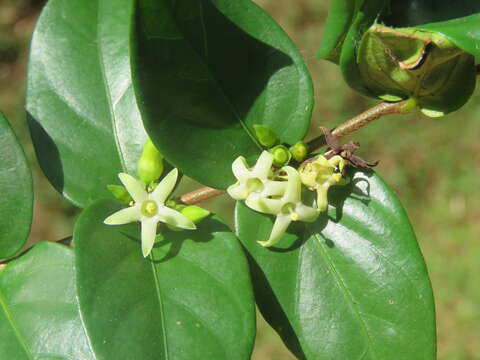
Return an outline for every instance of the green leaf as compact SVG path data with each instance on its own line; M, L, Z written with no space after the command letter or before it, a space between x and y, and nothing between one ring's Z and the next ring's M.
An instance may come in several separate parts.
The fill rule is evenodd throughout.
M267 239L272 227L272 217L251 211L242 202L237 205L237 234L249 253L256 300L265 318L279 333L287 345L299 358L314 359L394 359L398 360L435 359L436 345L434 304L431 287L424 261L409 221L396 196L376 175L357 172L349 186L332 188L329 193L330 207L327 216L324 212L314 224L295 223L275 248L262 248L255 241Z
M345 80L350 87L362 93L367 96L373 96L370 90L366 88L359 71L357 63L357 50L363 35L373 23L377 20L379 15L384 11L389 1L387 0L364 0L357 4L359 8L347 33L340 53L339 64Z
M204 184L218 188L225 188L235 181L231 172L231 164L236 157L243 155L252 161L262 150L255 138L253 125L262 124L272 129L283 143L293 144L302 139L308 129L313 103L313 91L309 73L300 54L283 30L260 8L250 0L218 0L193 2L185 0L141 0L137 9L135 47L133 62L134 85L146 128L150 136L165 158L187 175Z
M328 15L324 28L324 30L318 54L319 57L333 62L338 63L342 45L346 35L358 10L360 4L360 0L331 0Z
M134 0L94 0L86 2L81 0L50 0L44 9L39 19L32 41L29 68L27 99L27 108L32 137L40 164L49 179L58 191L77 206L84 207L96 199L110 196L105 185L118 183L117 173L124 171L133 174L146 137L131 84L129 37Z
M119 202L104 200L95 203L82 213L76 225L74 236L76 259L78 293L82 315L93 349L101 358L118 359L211 359L220 360L249 359L255 335L255 312L248 268L244 253L234 234L215 216L202 221L196 231L170 231L162 226L159 241L153 251L151 257L144 259L141 253L138 224L115 226L104 225L102 220L119 209Z
M44 242L38 244L26 254L9 264L0 274L0 358L16 360L51 359L80 359L85 360L94 359L89 347L79 313L75 290L74 273L74 259L72 250L62 245Z
M432 23L416 26L416 28L423 30L432 31L443 35L464 51L476 56L480 56L480 14L476 14L470 16L454 19L449 21ZM478 2L480 8L480 1L479 3Z
M448 0L392 0L388 10L379 18L379 22L391 27L410 27L427 23L445 21L472 15L480 12L480 2L477 0L458 0L454 1Z
M22 148L8 122L4 116L0 112L0 191L1 195L0 208L0 258L7 258L13 255L23 247L29 235L31 227L33 208L33 188L31 172Z

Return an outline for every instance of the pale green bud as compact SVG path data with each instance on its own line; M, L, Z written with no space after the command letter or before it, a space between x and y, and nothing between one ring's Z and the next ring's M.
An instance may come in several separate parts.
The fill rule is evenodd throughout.
M285 146L281 145L278 145L268 151L273 155L273 165L277 167L281 167L289 163L290 160L292 156L290 152Z
M256 135L256 136L259 141L261 145L268 148L274 146L278 141L278 139L274 132L267 126L263 125L259 125L255 124L256 125L253 125Z
M195 205L189 205L191 206L186 206L179 210L178 211L191 220L192 220L192 222L196 224L198 223L210 215L210 211Z
M159 179L163 172L164 168L163 161L163 157L157 149L150 139L145 143L142 154L140 158L137 163L137 173L139 177L145 184L149 184Z
M123 203L129 205L133 200L131 196L128 192L123 186L117 185L107 185L107 189L111 192L114 197Z
M299 141L289 149L293 159L298 162L301 163L306 157L308 153L308 148L304 141Z
M186 206L188 205L175 204L173 208L189 219L195 224L197 224L210 215L210 211L207 210L198 206L194 205ZM166 224L168 228L173 231L180 231L183 229L170 225ZM167 206L171 207L168 203ZM172 205L172 203L169 204Z

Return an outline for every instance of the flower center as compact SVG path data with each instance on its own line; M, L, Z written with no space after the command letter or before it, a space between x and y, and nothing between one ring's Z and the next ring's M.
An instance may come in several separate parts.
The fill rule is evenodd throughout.
M286 203L282 208L282 213L286 214L290 214L291 217L293 221L297 221L299 220L299 216L298 215L295 211L295 204L291 203Z
M141 209L141 213L145 216L150 218L154 216L158 213L158 207L155 201L151 200L147 200L142 203Z
M263 191L264 187L264 186L262 182L259 178L252 178L247 180L247 188L249 192L249 193L254 192L259 192Z

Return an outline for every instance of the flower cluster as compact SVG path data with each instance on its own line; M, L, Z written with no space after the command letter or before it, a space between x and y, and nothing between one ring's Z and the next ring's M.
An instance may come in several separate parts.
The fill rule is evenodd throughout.
M328 204L327 195L328 188L332 185L341 185L347 182L343 177L345 162L339 155L328 160L321 156L301 168L300 172L289 166L284 166L274 173L271 168L275 158L269 151L263 151L254 167L250 169L244 157L239 157L232 163L232 171L238 181L227 189L228 194L236 200L244 200L248 207L258 212L276 216L272 231L268 240L258 242L263 246L268 247L277 243L285 232L292 221L298 221L311 222L316 220L321 211L326 210ZM304 204L301 199L302 183L311 189L317 191L317 207L311 207ZM286 176L279 176L285 172Z

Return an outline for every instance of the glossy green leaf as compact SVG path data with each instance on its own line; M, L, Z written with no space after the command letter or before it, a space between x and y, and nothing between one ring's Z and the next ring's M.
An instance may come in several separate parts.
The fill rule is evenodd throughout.
M397 27L410 27L428 23L445 21L463 17L478 13L480 13L480 2L476 0L392 0L388 10L380 17L379 22L383 23L388 26Z
M237 206L237 234L249 253L256 300L265 318L279 333L289 348L300 358L319 360L326 359L357 359L434 360L436 351L435 318L432 291L424 261L408 219L396 196L376 175L357 172L351 184L344 187L332 187L329 192L330 208L314 224L294 223L275 248L262 248L255 241L267 239L272 227L272 218L252 211L240 202Z
M50 0L40 16L32 41L29 68L27 102L30 129L39 161L45 173L56 189L76 205L84 207L96 199L110 197L105 185L118 183L116 176L121 170L135 174L135 166L146 138L131 83L129 52L129 38L134 0L94 0L85 2L81 0Z
M75 290L74 271L74 251L62 245L44 242L38 244L26 254L10 263L0 274L0 358L15 360L53 360L68 359L89 360L94 358L90 350L79 313Z
M340 53L339 64L345 80L350 87L368 96L372 96L371 91L366 88L361 77L357 64L357 50L363 35L373 23L377 20L379 15L386 7L389 2L388 0L365 0L357 6L360 6L347 33Z
M480 13L475 15L454 19L449 21L432 23L416 26L416 28L429 31L432 31L443 35L454 43L464 51L476 56L480 56ZM480 7L480 2L478 2L479 6Z
M0 207L0 259L12 256L24 246L30 232L33 208L33 189L31 172L22 148L8 122L4 116L0 112L0 190L1 194Z
M184 0L140 0L136 17L136 33L133 65L134 85L146 128L150 136L166 159L194 179L209 186L225 188L235 181L231 173L231 162L241 154L252 161L261 151L254 135L253 124L264 124L273 130L283 143L293 144L302 139L308 129L313 103L313 94L310 76L301 56L283 30L260 8L250 0L216 0L195 2Z
M319 57L338 63L342 45L347 32L351 25L359 5L361 1L355 0L331 0L328 15L324 28L324 30L318 54Z
M95 203L84 211L77 222L74 235L77 273L77 285L81 311L93 349L101 358L118 359L211 359L220 360L249 359L255 335L255 313L247 261L239 243L234 234L215 216L201 221L196 231L171 231L162 226L159 240L150 257L145 259L141 253L138 224L115 226L104 225L103 220L120 208L119 203L107 199Z

